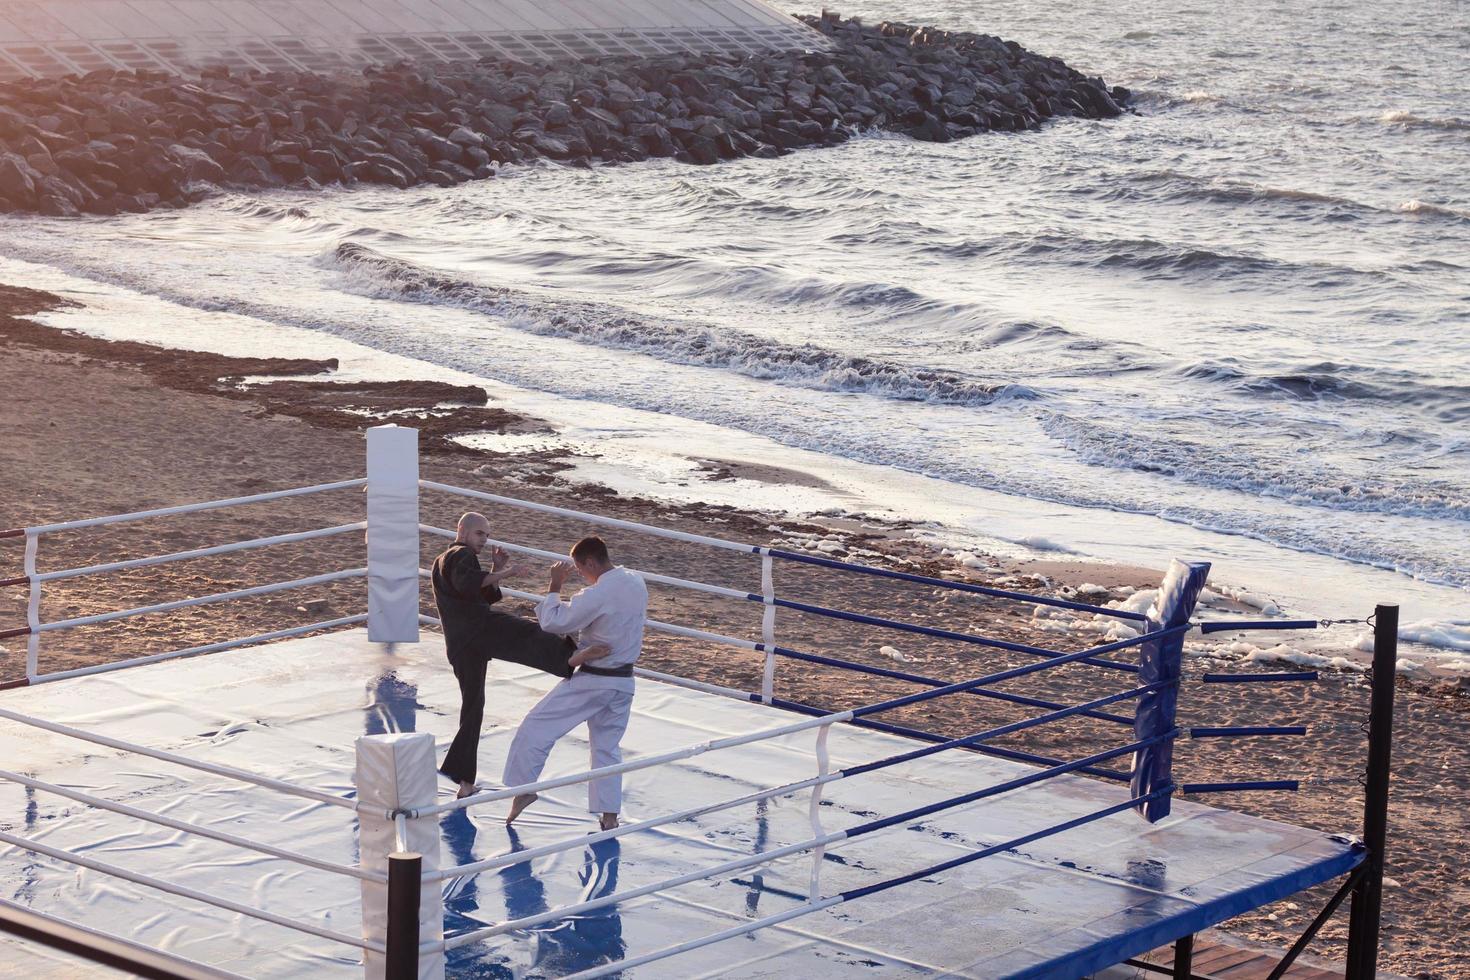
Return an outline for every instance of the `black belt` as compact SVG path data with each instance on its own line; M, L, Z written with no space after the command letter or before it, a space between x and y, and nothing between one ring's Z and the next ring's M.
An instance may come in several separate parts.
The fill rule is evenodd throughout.
M596 676L617 677L632 677L634 672L632 663L616 667L606 668L584 664L577 669L581 672Z

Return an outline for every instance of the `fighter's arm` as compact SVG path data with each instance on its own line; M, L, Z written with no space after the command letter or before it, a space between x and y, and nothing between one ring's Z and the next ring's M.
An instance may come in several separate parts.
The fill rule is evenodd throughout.
M568 635L586 627L604 611L603 596L594 586L583 591L564 602L556 591L549 592L539 603L536 610L539 624L544 631L560 635Z
M525 567L521 564L512 564L508 554L503 548L496 546L492 553L492 565L491 570L483 574L482 589L489 589L493 588L497 590L500 583L507 578L524 573Z

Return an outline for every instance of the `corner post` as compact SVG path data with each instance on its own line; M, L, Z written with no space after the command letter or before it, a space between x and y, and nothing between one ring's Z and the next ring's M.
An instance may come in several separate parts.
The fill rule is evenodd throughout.
M388 898L386 932L386 980L419 980L418 956L422 861L420 853L396 851L388 855Z
M364 870L388 873L388 881L361 881L362 933L364 940L385 944L386 954L367 950L363 956L366 980L444 980L445 958L442 951L419 953L419 943L443 939L443 907L439 883L422 881L422 872L440 868L440 834L436 816L396 820L390 814L432 805L436 800L435 740L430 733L393 733L357 738L355 780L359 803L359 864Z
M1368 761L1365 781L1364 820L1364 842L1366 849L1366 872L1353 892L1349 923L1349 945L1346 964L1346 980L1371 980L1376 974L1379 946L1391 764L1392 734L1396 680L1399 609L1397 605L1377 605L1374 620L1374 651L1368 738Z
M25 533L24 574L29 580L29 589L27 605L27 624L29 631L27 638L26 667L26 679L31 682L39 673L39 655L41 639L40 628L40 610L44 588L38 578L37 557L39 536L27 528Z
M367 520L368 620L369 640L382 643L419 642L419 571L418 430L389 424L367 429Z
M1139 697L1134 726L1136 741L1152 738L1174 731L1179 683L1181 677L1184 636L1183 632L1143 644L1140 648L1140 686L1164 683L1164 687ZM1158 598L1149 614L1149 631L1158 631L1188 624L1211 567L1209 563L1187 563L1174 559L1161 584ZM1135 798L1164 789L1172 785L1172 755L1174 740L1170 738L1136 751L1132 760L1131 789ZM1137 811L1151 824L1169 815L1173 795L1171 790L1163 796L1138 806Z

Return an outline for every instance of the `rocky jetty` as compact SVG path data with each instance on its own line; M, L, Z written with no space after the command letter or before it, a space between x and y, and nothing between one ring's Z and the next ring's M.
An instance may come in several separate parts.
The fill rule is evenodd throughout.
M758 57L703 55L602 59L553 65L507 62L401 65L346 76L205 70L196 79L138 70L0 84L0 209L62 216L115 213L185 205L219 189L310 188L328 184L448 185L493 176L501 165L544 160L579 166L663 157L700 165L745 156L776 156L805 147L832 146L865 131L884 130L939 143L985 132L1029 129L1055 116L1116 117L1129 93L997 37L886 23L871 25L828 14L805 19L833 41L830 51L773 53Z

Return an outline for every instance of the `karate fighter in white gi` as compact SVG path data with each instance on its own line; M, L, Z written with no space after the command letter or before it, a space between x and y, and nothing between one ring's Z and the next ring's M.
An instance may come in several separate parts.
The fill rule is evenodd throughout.
M585 721L589 730L592 769L621 762L620 740L626 730L634 694L633 665L640 654L647 606L647 587L638 575L612 563L605 543L596 536L582 539L571 550L572 563L560 562L551 569L549 591L535 610L542 630L564 636L581 630L580 645L605 644L612 651L594 664L584 664L569 678L556 685L524 718L511 744L503 775L504 786L517 786L538 781L551 749L560 737ZM617 828L621 801L621 774L592 779L588 784L589 812L600 814L601 829ZM559 594L574 568L589 586L565 602ZM515 796L506 823L511 823L538 797L534 793Z

